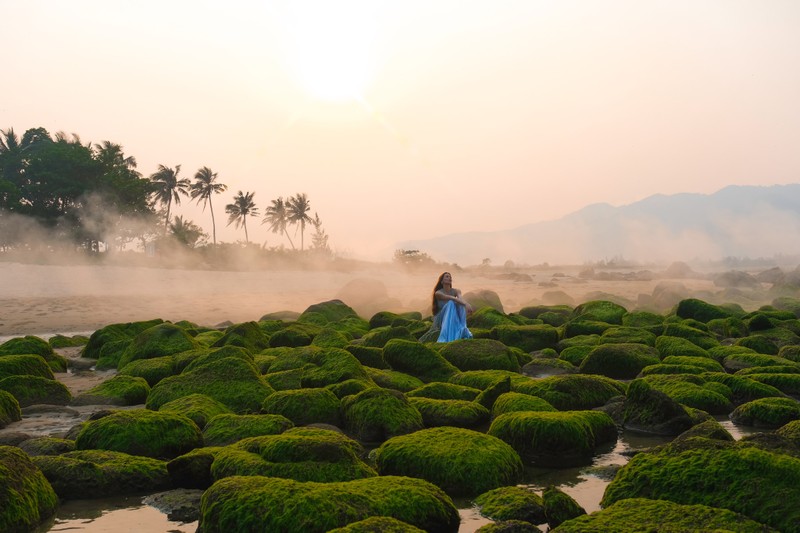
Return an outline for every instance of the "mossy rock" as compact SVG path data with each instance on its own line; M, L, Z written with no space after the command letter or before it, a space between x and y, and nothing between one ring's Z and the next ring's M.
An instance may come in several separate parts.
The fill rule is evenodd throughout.
M125 375L116 375L80 394L72 400L71 405L103 405L126 406L144 404L150 391L150 387L144 378Z
M133 338L118 362L117 368L122 368L132 361L175 354L186 351L201 348L200 344L183 329L173 324L165 322L144 330Z
M577 345L564 348L559 354L559 359L567 362L577 368L596 345Z
M84 335L65 336L60 334L56 334L47 341L53 349L67 348L84 346L88 343L89 337Z
M457 533L461 519L451 499L438 487L421 479L391 476L381 476L345 482L329 483L299 482L287 479L253 476L224 478L217 482L204 493L201 504L200 526L205 533L225 533L243 525L252 531L302 531L306 533L322 533L374 516L386 516L405 522L426 531Z
M501 395L511 391L511 377L504 377L506 378L501 378L492 383L476 397L475 402L482 405L491 412L495 402Z
M666 323L663 334L664 336L679 337L687 340L699 347L707 350L714 347L718 346L719 342L715 339L713 335L700 329L679 323ZM671 353L668 355L693 355L688 353ZM658 342L656 346L658 349Z
M63 383L55 380L37 376L21 375L12 375L0 380L0 390L4 390L15 397L21 408L37 404L62 405L68 405L72 399L71 393Z
M490 523L482 526L474 531L477 533L537 533L541 532L541 529L531 523L519 520L504 520Z
M203 438L206 446L226 446L246 438L259 436L280 434L295 426L292 421L281 415L267 414L238 415L230 413L223 413L211 418L203 429Z
M515 449L527 464L547 466L583 464L590 459L596 448L602 445L615 442L617 438L617 428L610 416L600 411L568 411L540 412L525 411L502 414L492 421L488 434L501 439Z
M225 448L217 454L211 467L211 473L215 480L238 475L280 477L300 481L330 482L345 481L376 476L377 472L360 458L364 451L360 444L338 432L325 429L311 428L293 428L279 434L254 437L243 439Z
M424 385L424 382L418 378L402 372L391 370L381 370L368 367L363 367L368 377L375 385L384 388L404 392L408 392Z
M10 393L0 389L0 430L13 422L21 421L21 411L19 403L15 397Z
M556 350L560 352L568 348L579 346L582 347L593 347L600 344L600 334L581 334L568 337L563 337L558 343Z
M505 343L492 339L462 339L442 344L438 351L447 361L461 371L480 370L505 370L513 372L520 372L520 365L518 359L513 351Z
M555 348L559 340L558 330L551 325L545 324L539 325L502 325L491 328L492 336L505 345L519 348L526 352L530 352L547 348ZM466 371L471 368L465 368Z
M579 368L581 373L601 375L615 379L634 379L646 366L656 364L660 362L656 349L642 344L623 343L621 344L602 344L594 348L584 359Z
M379 311L372 316L369 320L369 329L373 329L386 326L404 326L414 322L422 320L422 316L420 312L395 313L388 311Z
M194 336L194 339L203 346L209 347L212 345L224 336L224 332L219 330L212 330L208 331L205 331Z
M785 394L795 396L800 396L800 373L776 373L770 372L768 373L748 374L747 377L761 383L767 384L776 388Z
M575 307L572 313L571 319L591 320L603 322L610 324L622 325L622 318L627 314L627 310L622 306L616 303L605 300L592 300L583 303Z
M434 381L446 381L453 375L457 373L458 369L444 358L441 354L425 345L418 342L399 339L392 339L385 344L383 351L384 359L392 369L414 376L426 383Z
M129 363L119 370L119 375L138 377L145 379L150 387L154 386L163 379L179 373L176 364L176 358L171 355L168 356L137 360Z
M342 398L342 410L345 428L363 442L382 442L395 436L411 433L423 428L424 424L420 414L401 392L374 387L363 391L355 395Z
M416 338L413 336L408 328L404 326L386 326L373 329L368 332L360 339L361 345L368 347L375 347L382 348L391 340L396 339L416 342Z
M622 318L622 325L628 327L644 328L658 335L663 330L664 316L650 311L637 310L626 313Z
M504 486L486 492L475 498L474 503L479 508L481 515L496 521L515 520L520 520L534 524L540 524L546 521L543 501L541 497L533 491L519 486Z
M736 338L748 336L749 332L747 326L741 319L733 317L722 319L715 319L708 322L707 324L709 332L723 338Z
M480 389L447 383L439 382L433 382L417 388L406 393L406 396L410 398L415 397L427 398L443 400L456 400L473 401L481 393Z
M524 375L534 377L544 377L562 374L578 373L579 368L571 363L561 359L550 357L539 357L532 357L531 360L524 365L521 371Z
M714 319L723 319L732 316L731 311L698 299L690 298L679 301L675 313L679 318L688 319L693 319L701 322L706 323Z
M716 415L731 413L734 407L731 401L732 391L728 391L724 394L713 384L707 384L705 379L698 375L693 378L686 374L664 375L656 375L650 374L643 379L653 388L665 394L678 403Z
M274 391L261 376L252 364L236 358L225 358L200 367L192 371L165 378L152 388L146 403L146 408L157 410L167 402L195 393L204 394L221 403L236 413L259 413L263 400Z
M680 404L665 393L652 386L647 379L636 379L629 384L622 417L623 427L642 432L661 435L677 435L692 427L693 421L689 414Z
M621 326L606 329L600 336L600 344L605 344L632 343L641 344L654 347L657 335L644 328Z
M322 348L318 346L297 347L278 358L269 368L270 373L298 368L303 369L300 382L302 387L321 387L350 379L369 380L366 370L350 352L339 348Z
M269 346L273 348L278 347L297 347L308 346L312 343L314 335L310 333L308 329L299 325L290 325L272 334L269 338Z
M19 355L8 355L0 356L0 380L10 376L18 376L22 375L35 376L52 380L55 378L52 368L48 365L44 358L36 354L23 354Z
M704 369L705 368L690 365L668 364L657 364L644 367L637 377L645 377L651 375L660 374L658 375L666 374L670 375L677 374L700 374L708 370Z
M749 377L756 374L800 374L800 366L794 364L790 366L784 365L763 366L759 366L744 368L736 371L734 375L744 376Z
M189 372L207 364L227 358L237 358L251 364L255 364L254 358L251 352L241 347L233 345L225 345L227 346L217 347L178 354L175 356L176 362L176 367L180 368L182 372Z
M575 518L552 530L552 533L593 533L601 531L605 533L647 533L655 531L704 531L750 533L766 533L775 530L745 516L725 509L703 505L684 505L664 500L648 499L643 497L620 500L606 508L588 515Z
M506 325L513 326L518 325L516 321L504 313L490 306L485 306L476 309L472 314L468 315L467 320L467 324L470 329L476 328L490 330L498 326Z
M100 350L96 365L95 366L97 370L104 370L117 369L122 356L125 352L132 341L133 340L127 338L105 343Z
M169 459L185 453L192 449L203 445L202 434L196 425L186 416L163 412L156 412L145 409L133 409L122 411L117 411L96 420L91 421L81 430L76 439L76 449L81 450L102 450L122 452L126 454Z
M541 318L541 315L548 313L557 314L566 318L572 315L573 307L566 305L536 305L534 306L526 306L520 309L519 314L527 318L532 319Z
M329 322L336 322L351 317L359 317L353 308L350 307L342 301L337 299L334 299L310 305L298 318L300 322L304 317L311 313L317 313L323 316Z
M700 437L708 439L718 440L728 442L734 442L733 436L718 422L714 419L710 419L693 426L673 439L672 443L676 443L690 439Z
M790 398L763 398L740 405L730 415L731 421L735 424L771 429L776 429L791 421L800 419L800 402Z
M281 415L292 421L296 425L305 425L315 423L324 423L338 426L340 422L340 400L334 393L325 388L306 388L297 390L278 391L268 396L262 405L262 413Z
M687 339L673 336L664 335L657 337L655 346L662 358L670 356L679 356L700 357L711 358L707 350L698 346Z
M662 363L666 364L686 366L695 366L711 372L724 372L724 368L720 363L709 357L703 356L686 356L670 355L662 358Z
M612 398L625 393L626 387L618 381L604 376L596 375L571 374L555 376L533 380L528 378L524 381L518 381L512 380L512 391L519 392L539 397L545 400L558 410L576 410L591 409L602 406Z
M200 489L204 490L211 486L214 481L211 472L211 467L216 457L224 448L219 446L206 446L201 448L197 448L187 453L170 460L167 464L167 469L173 486L177 488L194 489Z
M356 394L370 387L374 387L375 383L371 381L353 379L349 379L344 381L326 386L325 388L331 391L336 397L340 399L346 396Z
M288 370L265 373L263 376L264 380L273 388L277 391L298 389L302 388L302 380L305 370L307 369L313 368L313 365L308 364L301 368L297 368Z
M332 328L325 328L316 335L312 341L312 346L319 346L325 348L346 348L348 345L351 339L345 334Z
M472 371L460 372L451 377L448 382L458 385L484 390L500 380L507 378L513 383L528 383L532 381L531 379L515 372L496 370L480 370L478 371Z
M468 429L449 427L439 427L417 431L411 434L391 438L382 444L374 453L378 472L382 475L396 475L420 478L435 484L451 495L465 496L476 495L498 487L517 483L522 478L523 468L522 461L512 447L496 437Z
M750 379L745 376L738 376L720 372L709 372L699 375L708 382L715 382L723 384L729 388L732 394L731 401L735 404L742 404L759 398L776 397L784 397L783 393L773 386Z
M605 492L600 505L605 508L629 498L649 498L689 505L704 505L730 510L782 531L795 532L800 531L800 506L796 505L800 498L800 460L750 447L740 448L730 446L724 447L690 449L678 452L642 453L636 455L618 473Z
M47 363L50 368L55 372L65 372L67 368L67 359L55 352L49 343L40 337L29 335L29 336L13 338L1 344L0 345L0 360L3 356L12 355L18 355L33 354L41 356Z
M266 335L258 323L253 321L230 325L224 332L222 337L213 343L211 347L238 346L252 353L256 353L270 346L270 337Z
M19 448L8 446L0 446L0 504L0 531L12 533L23 533L35 530L37 526L55 514L59 504L58 497L51 485L29 456Z
M563 346L564 340L576 337L587 338L592 337L596 337L597 343L600 344L600 336L607 330L615 327L615 325L602 321L581 318L568 321L563 327L563 338L560 342L559 346Z
M89 338L89 340L81 353L82 357L94 359L100 358L103 346L111 342L130 342L136 335L149 328L164 322L160 319L153 319L153 320L124 323L111 324L95 331Z
M553 486L548 486L543 492L542 499L547 522L550 528L555 528L564 522L587 514L585 509L578 504L573 498L558 488Z
M155 492L171 488L171 481L164 461L148 457L136 456L114 451L90 450L79 450L56 456L38 456L33 458L34 463L41 469L61 499L77 499L104 498L121 495Z
M218 401L204 394L191 394L173 400L162 405L159 409L160 412L179 414L187 417L195 423L199 429L203 429L211 419L218 415L231 413L230 409Z
M777 434L791 441L796 445L800 446L800 420L793 420L776 430L776 434Z
M19 443L18 447L30 456L49 455L58 455L69 452L75 451L75 444L74 440L45 436L41 437L36 437L28 439Z
M383 352L382 348L351 344L345 347L345 349L354 355L362 365L380 369L388 369L389 367L383 357Z
M790 360L797 363L800 362L800 345L796 345L792 346L791 345L787 345L781 347L778 354L779 357Z
M449 426L463 428L477 428L487 423L490 417L489 410L477 402L461 400L435 399L419 397L411 397L408 402L421 413L425 427Z
M343 527L330 530L328 533L424 533L423 530L414 526L391 517L379 516L374 516L347 525Z
M743 346L751 349L760 354L777 355L779 348L777 344L768 338L762 335L752 335L745 337L736 340L736 346Z
M555 408L542 398L516 392L507 392L502 394L497 398L492 407L491 414L492 419L507 413L525 411L556 411Z

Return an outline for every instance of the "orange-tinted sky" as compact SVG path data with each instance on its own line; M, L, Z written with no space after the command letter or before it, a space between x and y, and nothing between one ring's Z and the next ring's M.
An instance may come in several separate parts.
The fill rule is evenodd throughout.
M261 210L274 198L305 191L321 218L335 250L350 257L389 260L396 242L464 231L498 230L560 217L591 203L627 204L656 193L711 193L727 185L766 185L796 182L800 176L800 3L795 0L605 0L314 2L139 0L0 0L0 34L4 37L0 129L38 127L79 134L84 142L114 141L138 159L140 172L149 176L159 165L182 165L182 176L191 177L200 166L210 166L231 189L215 199L219 240L243 239L243 233L225 225L223 207L237 190L252 191ZM286 242L251 219L250 239L271 246ZM186 200L176 211L210 230L210 216Z

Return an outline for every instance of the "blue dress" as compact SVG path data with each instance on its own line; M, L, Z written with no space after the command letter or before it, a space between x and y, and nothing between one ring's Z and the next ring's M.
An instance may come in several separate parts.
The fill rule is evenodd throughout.
M464 306L458 304L449 299L440 309L434 318L434 326L439 326L440 332L437 342L450 342L456 340L469 338L473 337L466 324L466 310Z

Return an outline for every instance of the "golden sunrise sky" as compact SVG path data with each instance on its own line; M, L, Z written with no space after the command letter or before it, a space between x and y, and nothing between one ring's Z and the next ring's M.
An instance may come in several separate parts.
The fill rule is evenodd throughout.
M800 178L800 0L638 0L396 1L0 0L0 34L3 38L0 127L22 133L32 126L78 134L84 142L115 141L138 160L138 170L148 177L159 165L182 165L181 176L191 178L200 166L211 167L230 190L214 199L219 241L244 239L243 231L225 225L224 206L237 190L252 191L262 212L271 199L305 191L339 254L355 258L389 260L398 242L466 231L500 230L560 217L592 203L627 204L657 193L712 193L728 185L790 184ZM251 240L273 246L287 242L254 219L248 222ZM210 215L185 199L175 211L211 230Z

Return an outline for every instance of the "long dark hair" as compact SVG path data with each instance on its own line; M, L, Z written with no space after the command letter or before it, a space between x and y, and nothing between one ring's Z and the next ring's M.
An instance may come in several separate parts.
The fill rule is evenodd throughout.
M435 286L433 290L432 301L432 307L433 315L437 314L439 309L436 294L437 291L443 288L442 280L445 275L450 273L448 272L443 272L439 277Z

